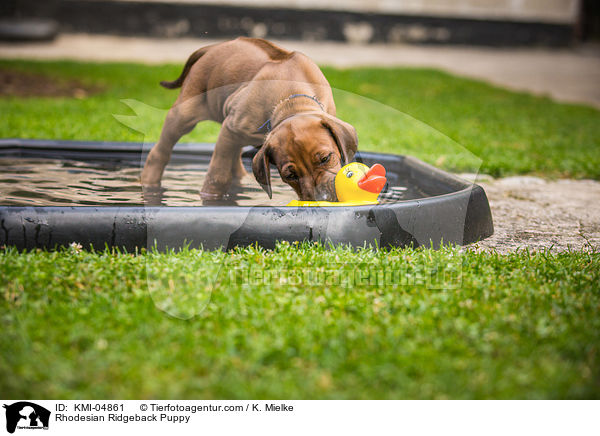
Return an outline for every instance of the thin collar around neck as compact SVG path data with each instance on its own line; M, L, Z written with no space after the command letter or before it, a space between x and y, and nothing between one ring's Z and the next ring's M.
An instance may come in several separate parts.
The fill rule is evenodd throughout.
M271 120L278 107L295 98L302 97L310 99L319 105L322 111L325 111L324 106L316 97L306 94L298 93L300 94L293 94L282 100L275 105L271 113L271 117L264 123L258 128L257 133L269 133L272 129L272 124Z

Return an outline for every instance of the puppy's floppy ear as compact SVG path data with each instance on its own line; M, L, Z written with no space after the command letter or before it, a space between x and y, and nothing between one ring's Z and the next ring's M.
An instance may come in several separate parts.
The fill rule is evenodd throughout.
M355 128L351 125L336 118L328 115L322 119L322 125L327 129L335 141L341 156L342 166L350 162L357 150L358 140L357 134Z
M271 153L271 146L266 142L259 150L254 157L252 163L252 168L254 176L263 189L268 195L271 200L272 198L272 193L270 173Z

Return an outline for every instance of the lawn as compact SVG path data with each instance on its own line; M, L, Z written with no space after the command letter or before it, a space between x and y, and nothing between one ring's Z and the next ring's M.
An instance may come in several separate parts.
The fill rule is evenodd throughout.
M322 247L281 245L272 252L249 248L228 253L186 251L178 253L131 255L73 250L19 254L9 249L0 258L2 324L0 370L0 392L11 398L357 398L598 398L600 394L600 289L600 255L588 253L523 253L506 255L460 252L456 249L430 250L353 251L345 249L326 250ZM331 278L330 285L301 286L279 278L244 280L245 274L229 275L227 271L257 270L300 274L305 268L330 270L341 263L352 269L402 270L401 281L368 281L350 286ZM154 283L169 279L174 268L185 271L169 294L171 300L181 299L186 315L191 315L190 307L198 307L197 316L187 320L169 316L155 306L166 307L161 297L151 294ZM454 265L439 288L426 278L450 263ZM218 274L218 265L224 266L206 292L205 274ZM171 301L166 309L180 314Z
M190 250L174 253L61 250L19 253L9 247L0 250L1 339L0 391L8 398L600 398L600 252L477 253L457 248L377 251L281 244L273 252L252 248L225 253ZM362 149L412 154L445 168L460 171L480 170L495 175L530 173L548 176L600 177L600 113L592 108L554 103L547 99L505 91L485 84L430 70L400 69L324 70L336 92L339 116L357 126ZM75 79L99 92L86 98L0 98L0 137L15 137L137 141L156 137L161 118L176 94L158 87L157 81L177 77L180 67L58 62L0 61L0 68L50 75L60 81ZM211 141L219 129L215 123L204 123L185 140ZM297 279L308 272L321 271L327 278ZM366 274L367 280L357 280L357 271ZM133 111L119 100L126 98Z

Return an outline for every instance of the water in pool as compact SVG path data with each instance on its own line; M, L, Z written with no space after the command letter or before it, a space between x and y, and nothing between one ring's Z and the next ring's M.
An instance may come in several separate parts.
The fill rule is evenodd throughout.
M37 158L0 158L0 197L2 205L37 206L73 206L77 205L112 206L156 205L169 206L200 206L208 204L200 199L199 191L206 173L207 165L200 163L171 163L166 168L160 190L144 193L139 183L140 168L121 163L69 161ZM270 201L266 194L253 179L251 175L243 181L243 186L239 193L231 194L226 198L210 205L233 205L244 206L267 205L284 205L296 198L294 191L280 179L276 172L272 172L272 185L273 197ZM415 198L421 198L426 195L415 187L396 186L389 189L379 197L382 203L400 201Z

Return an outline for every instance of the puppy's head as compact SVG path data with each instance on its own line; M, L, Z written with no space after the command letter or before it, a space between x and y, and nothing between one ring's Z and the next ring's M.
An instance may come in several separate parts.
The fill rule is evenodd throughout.
M314 200L337 201L334 180L337 173L342 166L351 161L357 149L358 138L354 127L328 114L315 112L295 115L278 124L268 135L265 142L253 159L253 174L271 199L272 195L269 166L272 162L277 168L283 181L294 189L300 200Z

